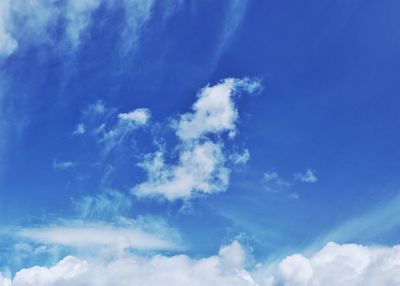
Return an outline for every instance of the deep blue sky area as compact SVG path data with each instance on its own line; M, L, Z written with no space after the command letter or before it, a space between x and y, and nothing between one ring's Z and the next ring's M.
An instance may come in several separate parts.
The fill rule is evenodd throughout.
M0 59L0 224L2 228L2 249L14 249L11 245L20 239L12 236L23 228L53 226L70 221L113 223L116 216L135 220L141 217L157 218L179 233L186 253L195 257L214 255L222 244L238 239L251 248L255 258L264 260L321 247L328 241L393 246L400 241L399 197L400 127L400 1L321 0L301 1L276 0L260 1L154 1L150 8L141 8L139 2L125 8L122 2L103 1L70 22L61 16L43 24L20 24L17 7L9 15L6 27L18 44L18 48ZM148 179L146 171L140 164L147 155L163 149L166 164L178 165L181 152L195 146L176 135L176 123L182 114L190 113L203 87L217 85L226 78L251 78L260 84L256 92L242 91L232 97L239 116L235 122L236 136L231 140L227 133L205 134L198 142L209 141L224 147L225 166L229 171L229 184L222 190L205 194L200 189L193 189L190 195L171 200L160 196L140 197L135 194L135 188ZM152 113L149 122L120 136L110 150L100 128L115 130L121 127L118 115L139 109L146 108ZM129 206L109 213L96 210L89 218L83 215L78 202L112 191L120 193ZM244 164L234 164L227 159L248 150L251 158ZM23 263L13 261L0 255L0 267L24 267ZM27 266L55 261L32 257ZM68 28L79 24L77 40L68 34ZM79 123L85 126L85 132L77 132ZM58 1L63 8L68 1Z

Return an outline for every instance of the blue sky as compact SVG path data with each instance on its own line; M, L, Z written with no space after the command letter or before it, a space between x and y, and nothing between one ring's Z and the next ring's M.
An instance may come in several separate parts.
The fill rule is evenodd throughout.
M124 285L160 285L161 281L175 285L331 285L334 273L350 273L339 285L400 285L398 273L400 225L399 169L400 151L399 81L400 39L398 11L400 4L395 1L244 1L68 0L5 0L0 5L0 274L0 285L108 285L115 282ZM148 269L163 273L151 280ZM75 275L66 275L75 264ZM321 264L321 257L331 263ZM179 275L172 271L181 268Z

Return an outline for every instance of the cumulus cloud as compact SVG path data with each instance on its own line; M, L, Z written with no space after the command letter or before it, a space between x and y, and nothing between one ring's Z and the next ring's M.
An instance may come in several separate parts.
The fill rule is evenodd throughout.
M133 124L140 125L145 125L148 121L150 118L150 110L146 108L139 108L127 113L121 113L117 116L120 120L129 122Z
M314 170L310 169L307 169L304 173L296 173L294 176L295 180L296 180L307 183L315 183L319 180L318 179Z
M315 286L319 285L330 286L369 286L378 285L383 286L396 285L400 285L400 246L388 247L369 247L353 244L347 244L341 245L333 243L328 243L324 248L308 256L300 254L295 254L287 257L279 263L275 273L267 280L275 282L269 285L308 286Z
M233 97L238 90L243 89L251 93L260 85L259 81L246 79L235 79L229 78L214 86L208 86L202 89L198 94L198 98L192 108L192 112L183 114L180 118L176 125L176 134L183 140L191 140L198 139L204 135L211 133L218 134L222 132L229 131L233 136L236 132L236 126L235 124L238 119L238 114Z
M151 196L161 196L171 200L190 197L201 193L207 194L225 191L228 185L230 171L226 163L227 159L224 150L224 145L220 139L216 139L209 135L219 135L225 132L231 137L237 132L236 123L238 119L238 112L235 105L234 97L239 91L253 92L260 84L258 80L228 78L216 85L203 88L198 94L196 102L192 105L192 112L186 113L180 116L173 125L179 141L177 146L178 154L178 159L176 164L165 162L165 150L160 150L146 156L143 162L139 165L147 172L147 180L133 188L132 192L140 196L146 195ZM249 155L247 150L242 157L235 158L240 161L247 160Z
M163 255L143 256L132 254L128 254L110 259L100 258L80 258L72 256L67 256L52 267L37 266L17 271L12 280L0 275L0 285L9 286L33 285L37 286L70 285L114 285L118 286L135 285L197 286L204 285L216 286L225 285L248 286L338 286L387 286L400 285L400 247L370 247L353 244L342 244L328 243L325 247L309 255L295 254L288 256L280 261L273 262L263 265L259 263L249 268L249 259L250 255L236 240L231 245L222 246L218 254L213 256L195 259L185 255L167 256Z
M207 285L212 286L228 285L235 286L253 286L257 285L249 273L244 269L246 261L245 252L237 242L231 243L233 244L222 247L218 255L199 259L193 259L185 255L169 256L158 255L150 257L144 257L132 255L109 261L87 260L71 256L66 257L55 265L51 267L42 267L38 266L18 271L11 282L9 279L7 283L14 286L31 285L39 286L86 285L114 285L118 286L135 285L157 286L161 285L170 286L184 285L191 286Z
M179 162L175 165L169 165L165 163L162 152L157 152L154 154L150 154L140 166L147 171L147 181L135 187L133 191L139 195L161 195L170 200L187 197L191 196L194 192L211 193L222 191L226 189L229 179L229 169L225 167L225 159L222 150L222 144L207 142L187 146L179 153Z

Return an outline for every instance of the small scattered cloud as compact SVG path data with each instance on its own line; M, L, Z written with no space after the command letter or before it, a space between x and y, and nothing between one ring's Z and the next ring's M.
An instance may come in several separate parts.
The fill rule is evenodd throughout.
M122 40L120 44L121 49L125 52L134 51L139 41L143 28L153 15L154 5L155 1L127 0L122 1L106 0L71 0L62 2L50 0L42 1L6 0L0 2L0 57L6 57L11 55L21 48L24 49L45 43L57 49L72 51L78 49L93 20L93 15L102 5L105 9L116 8L122 9L123 13L122 19L125 29L120 31ZM55 34L54 29L61 21L63 24ZM168 9L165 13L171 13L172 9Z
M102 149L101 157L107 157L110 152L111 152L124 142L131 135L133 131L140 127L145 127L149 122L151 115L150 109L144 108L138 108L126 113L117 113L117 109L108 107L103 101L99 100L94 103L87 106L82 113L81 123L78 123L75 128L74 134L78 134L82 135L84 134L92 136L95 140L97 144L101 145Z
M315 171L311 169L308 169L304 172L295 173L291 179L285 179L280 176L276 171L265 172L263 176L262 183L264 189L270 192L284 192L287 194L287 198L294 199L300 198L297 192L287 192L295 187L297 182L312 183L316 183L318 180Z
M316 183L318 180L317 176L315 171L311 169L307 169L306 171L302 173L298 173L294 174L294 179L302 182L309 183Z
M198 139L210 133L217 134L228 131L232 134L236 133L236 122L239 116L235 104L234 97L238 91L244 90L250 93L260 86L260 82L257 80L227 78L217 85L211 86L207 86L198 92L198 98L192 107L192 112L181 115L179 120L175 125L177 136L184 141Z
M149 121L151 114L149 109L145 108L139 108L127 113L120 113L118 116L119 119L123 121L131 122L132 124L139 125L145 125Z
M289 181L285 180L279 176L279 175L276 171L272 171L270 172L265 172L263 176L263 180L262 181L264 189L268 191L269 192L280 192L286 189L292 185Z
M82 135L86 133L86 128L84 124L82 123L78 123L80 124L77 124L73 133L73 134L78 135Z
M233 153L230 157L230 160L236 165L242 165L247 163L250 159L250 153L248 149L246 149L241 153L236 153L238 152Z
M62 170L64 170L76 167L77 165L77 163L76 162L68 161L60 161L56 159L53 162L53 169Z

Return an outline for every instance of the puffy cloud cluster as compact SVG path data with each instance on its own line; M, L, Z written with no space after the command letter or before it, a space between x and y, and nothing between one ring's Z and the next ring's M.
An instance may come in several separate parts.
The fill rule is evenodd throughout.
M170 200L185 198L201 193L213 193L223 191L228 187L230 170L226 165L227 158L224 152L224 145L220 139L212 139L210 135L219 135L226 132L232 138L237 131L236 123L238 119L238 114L234 100L235 94L242 90L253 92L260 87L259 81L247 79L235 79L229 78L213 86L208 86L199 91L197 101L193 104L192 111L184 114L173 124L179 141L177 148L179 152L177 164L169 164L165 162L165 156L163 150L147 155L140 165L147 173L147 181L135 187L132 191L138 195L162 196ZM244 157L236 158L236 163L241 163L248 160L249 155L248 150Z
M295 180L297 180L306 183L315 183L319 180L318 179L314 170L310 169L308 169L303 173L296 173L294 176Z
M69 255L52 267L34 267L18 271L12 281L3 277L3 285L22 286L27 286L31 285L40 286L85 285L94 285L98 286L107 285L124 286L133 285L160 286L158 285L173 286L181 285L194 286L206 285L213 286L227 285L236 286L250 286L257 285L245 269L246 253L237 242L221 248L218 255L200 259L192 259L185 255L168 256L158 255L151 257L146 257L131 255L109 261L105 260L83 260Z
M309 256L305 256L301 254L295 254L287 257L278 264L278 267L274 268L271 275L264 279L265 285L310 286L318 286L322 285L327 286L373 286L378 285L383 286L400 285L400 246L388 247L369 247L353 244L348 244L340 245L331 242L320 250Z
M179 162L175 165L169 165L164 162L163 153L159 151L154 154L150 154L145 162L140 165L147 171L148 180L134 188L134 192L140 195L161 195L170 200L187 197L191 196L193 192L212 193L225 190L228 184L229 178L229 169L225 167L225 159L222 150L222 145L208 141L206 142L187 146L179 153Z
M352 244L339 245L334 243L329 243L320 250L308 256L297 254L291 255L279 262L263 266L259 264L251 271L246 269L249 254L245 250L237 241L229 245L222 247L217 255L204 258L194 259L184 255L167 256L163 255L157 255L149 257L129 254L113 259L84 259L68 256L52 267L43 267L37 266L18 271L12 280L0 275L0 286L25 286L95 285L136 286L143 285L150 286L167 285L180 286L221 285L244 286L374 286L387 286L400 285L400 247L369 247Z
M132 124L137 125L145 125L148 121L150 118L150 113L149 109L145 108L139 108L127 113L121 113L117 116L121 121L125 121Z

